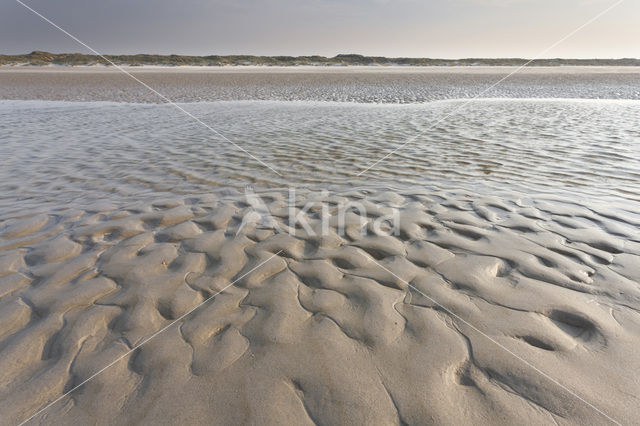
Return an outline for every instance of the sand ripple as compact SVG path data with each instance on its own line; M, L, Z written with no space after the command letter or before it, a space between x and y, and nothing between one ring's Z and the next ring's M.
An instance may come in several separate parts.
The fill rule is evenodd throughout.
M177 423L360 424L578 424L637 423L640 316L640 145L637 70L523 72L485 95L491 97L593 99L478 99L458 110L463 101L497 80L495 71L282 72L140 73L150 84L177 101L194 102L183 107L281 172L279 177L169 105L0 100L0 424L17 424L124 355L123 359L33 419L44 424L173 424ZM155 102L141 88L113 72L0 71L0 98ZM325 201L332 218L321 237L289 223L285 186L297 191L296 212L310 199ZM375 221L398 208L400 232L383 236ZM246 193L261 193L275 222L263 222ZM338 203L356 200L361 208L348 212L344 233L335 219ZM412 137L411 143L360 177L358 173ZM306 217L318 232L322 210L310 209ZM230 287L186 317L182 316L232 283ZM171 327L140 347L141 343L178 319Z
M437 100L468 98L478 96L497 98L567 98L600 99L640 99L640 89L638 85L639 67L531 67L520 70L497 86L487 89L517 68L511 67L359 67L242 68L161 68L157 69L130 67L128 71L175 102L202 102L224 100L267 100L298 101L302 100L371 103L419 103ZM21 67L1 67L0 72L0 99L37 99L79 101L104 101L161 103L159 97L117 69L56 67L29 68Z
M640 391L635 375L640 363L636 348L640 332L640 215L586 207L552 199L482 197L465 191L391 194L355 191L329 201L360 200L373 212L393 205L401 209L401 231L398 237L359 233L359 219L354 211L344 236L333 227L322 238L299 230L295 236L255 225L238 228L251 209L242 199L216 197L168 201L17 218L5 222L0 230L0 325L0 409L5 424L19 422L277 252L277 256L35 419L45 423L93 423L98 418L114 424L186 422L331 424L518 423L524 418L533 423L607 424L607 419L461 321L457 315L623 424L639 416L636 394ZM283 226L284 194L268 193L269 208Z
M171 106L91 103L8 101L0 102L3 166L0 170L0 216L29 209L53 209L70 204L88 209L96 203L128 203L132 200L153 200L160 196L193 195L238 189L240 193L248 183L260 188L295 186L336 190L374 185L378 188L465 188L484 193L506 193L513 188L530 194L549 193L579 200L585 199L621 203L636 211L640 196L640 135L636 123L640 122L640 101L477 100L458 111L463 102L438 102L422 105L380 105L296 102L221 102L184 105L186 109L280 172L279 176ZM412 141L361 176L357 175L408 140Z

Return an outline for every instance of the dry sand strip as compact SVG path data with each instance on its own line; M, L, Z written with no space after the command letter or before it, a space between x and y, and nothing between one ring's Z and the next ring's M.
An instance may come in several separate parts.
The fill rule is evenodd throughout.
M346 232L340 236L333 221L326 235L317 236L297 228L295 235L242 222L252 210L242 199L201 198L33 215L3 220L0 231L0 408L2 425L20 423L176 320L180 321L30 421L43 424L291 423L296 424L454 424L507 423L610 424L608 419L468 326L472 326L549 375L620 423L632 423L640 416L638 383L640 328L640 217L636 214L582 206L556 200L525 202L462 192L405 193L353 193L325 200L331 204L358 199L371 219L385 214L393 206L400 209L401 227L398 236L376 235L369 222L364 236L357 210L348 214ZM287 229L284 195L274 192L265 198L282 231ZM281 253L187 316L182 316L275 254ZM310 223L319 228L318 212L310 212Z

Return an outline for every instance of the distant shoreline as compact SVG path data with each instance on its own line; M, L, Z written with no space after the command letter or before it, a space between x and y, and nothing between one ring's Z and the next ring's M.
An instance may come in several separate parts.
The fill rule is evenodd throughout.
M136 67L137 66L151 66L174 67L184 66L207 67L225 67L229 66L246 67L256 66L265 67L294 67L299 66L316 67L338 67L359 66L382 67L468 67L521 66L527 63L531 67L586 66L640 66L640 59L629 58L615 59L536 59L531 61L524 58L475 58L453 59L413 58L394 58L348 54L342 54L331 58L322 56L262 56L236 55L220 56L216 55L202 56L162 55L138 54L136 55L104 55L107 59L117 65ZM109 62L99 56L74 53L52 53L36 51L23 55L0 55L0 66L111 66Z
M458 75L491 75L502 76L507 75L517 70L519 75L557 75L640 74L640 66L583 66L579 65L569 66L528 66L523 68L515 66L405 66L363 66L359 65L339 66L320 65L316 66L304 65L281 66L249 65L200 66L186 65L181 66L159 65L150 65L132 66L124 64L117 67L100 65L61 65L49 64L40 66L32 65L0 65L0 75L21 74L27 75L48 74L61 75L65 74L102 75L121 74L123 69L129 73L151 75L168 75L207 74L216 75L233 74L237 75L248 74L269 74L273 75L286 74L310 75L314 74L357 75L401 75L405 74L420 75Z

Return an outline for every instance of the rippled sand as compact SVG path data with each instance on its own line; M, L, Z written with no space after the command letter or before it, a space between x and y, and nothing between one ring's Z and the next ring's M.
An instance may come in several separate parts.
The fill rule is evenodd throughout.
M639 316L640 214L620 214L553 200L506 200L463 192L397 194L356 192L328 200L333 204L353 199L367 204L370 218L393 206L401 209L401 233L398 237L360 233L360 218L352 212L344 235L313 236L299 229L296 235L253 226L237 229L250 208L241 200L208 198L132 205L113 210L30 216L5 222L2 232L2 406L5 423L19 422L261 263L267 262L37 418L46 423L265 422L276 423L517 423L525 418L534 423L607 424L607 418L522 361L526 360L616 420L627 423L637 417ZM273 214L283 216L287 201L279 192L265 195Z
M266 71L242 83L243 70L226 83L236 91L234 101L187 103L181 106L280 171L280 177L169 106L104 102L0 101L0 423L83 424L519 424L632 424L638 420L640 317L640 103L631 99L637 86L599 71L577 78L573 72L529 73L502 90L556 96L551 81L580 98L619 89L628 100L508 99L454 100L405 105L366 104L386 92L406 101L410 93L430 93L421 78L387 71L398 84L366 82L368 73L355 74L370 90L353 103L325 102L361 89L343 81L349 73L334 72L342 81L310 85L307 71L294 71L306 88ZM0 97L79 99L83 85L42 70L39 78L1 70L0 79L13 78L13 86L0 85ZM192 84L155 72L168 88L218 97L226 74L207 92L202 81ZM148 100L135 91L118 92L112 79L102 87L89 78L90 98ZM399 231L386 236L374 223L397 210ZM466 94L483 90L477 82L464 89L465 78L435 74ZM255 95L253 84L271 98L306 96L304 101L239 101ZM260 196L275 222L259 221L251 195ZM417 134L418 138L359 177L373 162ZM338 208L348 202L361 206L348 211L344 231L339 225ZM312 231L291 223L291 212L309 221ZM328 208L305 209L310 199Z
M442 101L411 105L382 105L326 102L236 101L181 104L183 108L265 163L262 164L172 106L96 102L0 101L0 121L2 168L0 172L0 213L30 209L54 209L72 202L77 206L89 206L96 202L127 202L180 194L184 196L231 190L242 192L247 184L262 188L294 186L342 192L343 188L369 186L398 189L409 187L462 187L486 193L507 192L516 189L533 194L548 193L637 206L640 196L640 100L480 99L471 101Z
M514 67L275 67L204 68L194 67L175 68L128 67L127 71L176 102L189 102L231 100L305 100L351 102L411 103L445 99L471 98L482 93L482 97L640 99L640 67L546 67L524 68L492 88L495 83L518 69ZM0 67L0 99L36 99L81 101L162 102L159 97L117 69L80 67L76 68L60 67Z

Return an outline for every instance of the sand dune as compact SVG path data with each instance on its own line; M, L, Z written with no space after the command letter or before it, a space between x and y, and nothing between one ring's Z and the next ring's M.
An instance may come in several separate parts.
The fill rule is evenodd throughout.
M339 235L333 221L327 235L317 236L298 228L294 236L286 232L285 198L275 191L266 197L281 231L242 220L252 209L242 200L229 197L176 200L116 207L107 205L90 210L28 216L5 221L0 230L0 410L3 424L18 424L238 278L242 279L31 420L42 424L167 424L171 423L214 424L246 423L259 424L421 424L534 423L583 424L634 423L638 417L640 312L640 216L551 200L528 201L479 196L464 191L396 194L354 192L326 200L333 204L352 199L366 204L369 221L391 206L400 208L401 228L398 236L376 235L368 222L363 236L357 211L348 214L345 235ZM312 226L319 227L318 211L309 216Z

